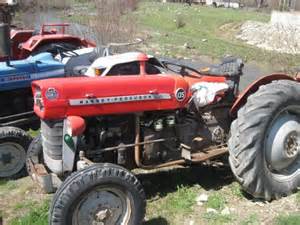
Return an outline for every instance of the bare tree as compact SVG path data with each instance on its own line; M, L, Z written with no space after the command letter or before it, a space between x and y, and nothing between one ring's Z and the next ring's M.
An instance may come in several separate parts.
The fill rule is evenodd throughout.
M264 6L265 2L265 0L255 0L256 2L257 9L258 8L260 8Z
M134 19L129 15L131 11L135 10L137 6L137 0L94 0L96 11L96 15L89 21L89 25L96 35L98 45L105 45L111 42L126 42L134 38L136 31L135 29L136 25Z

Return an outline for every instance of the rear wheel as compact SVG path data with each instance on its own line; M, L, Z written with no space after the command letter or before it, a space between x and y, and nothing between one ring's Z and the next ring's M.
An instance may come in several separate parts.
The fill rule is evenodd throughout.
M21 129L13 127L2 127L0 130L0 178L18 178L26 175L25 163L26 159L26 152L29 145L32 139L26 132Z
M246 104L239 110L237 119L232 123L231 130L231 136L229 140L229 160L232 171L245 190L256 198L263 198L267 200L276 199L289 194L298 188L300 184L300 84L296 82L287 80L275 81L267 85L261 86L258 91L249 97Z
M49 221L49 225L78 225L82 224L91 225L97 224L108 225L122 224L123 225L136 225L141 224L145 213L145 195L142 186L135 176L127 170L119 166L112 164L95 164L83 170L79 171L68 177L55 194L52 204Z

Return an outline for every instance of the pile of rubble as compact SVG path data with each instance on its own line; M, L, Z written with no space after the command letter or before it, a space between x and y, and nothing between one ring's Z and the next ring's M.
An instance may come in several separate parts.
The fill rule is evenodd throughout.
M251 21L246 21L241 27L241 31L237 34L237 38L246 41L248 44L253 45L266 50L276 51L281 53L296 54L300 54L300 27L295 24L277 23L272 22L268 23L257 22Z

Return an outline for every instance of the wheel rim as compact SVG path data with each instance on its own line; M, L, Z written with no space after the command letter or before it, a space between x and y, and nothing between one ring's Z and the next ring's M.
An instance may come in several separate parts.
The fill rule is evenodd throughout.
M293 176L299 173L300 159L300 120L296 115L299 111L299 107L294 106L290 106L279 112L274 118L271 124L268 129L267 135L265 141L265 154L266 160L269 170L273 172L276 175Z
M75 209L72 216L72 224L75 225L85 224L90 225L116 225L114 224L123 225L128 225L131 213L131 207L130 203L132 198L130 194L124 192L117 188L107 187L99 187L95 188L88 193L83 196L75 206Z
M0 177L9 177L16 174L20 171L21 171L25 164L26 156L25 149L20 145L16 143L10 142L0 143Z

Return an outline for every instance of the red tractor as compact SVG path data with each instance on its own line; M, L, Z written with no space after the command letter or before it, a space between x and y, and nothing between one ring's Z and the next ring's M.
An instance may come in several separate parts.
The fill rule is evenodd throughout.
M35 101L34 110L41 120L41 135L35 138L28 150L28 169L33 179L39 182L47 192L53 191L58 187L51 206L49 220L51 225L88 224L128 224L132 225L141 224L145 213L145 196L142 185L130 169L136 168L151 169L166 167L174 165L191 165L226 155L229 149L229 160L233 173L243 188L254 197L268 200L280 198L296 190L300 183L299 155L300 139L300 86L295 79L283 74L275 74L264 77L250 85L248 89L239 95L239 81L242 74L243 62L238 59L227 59L221 64L199 72L189 67L168 62L160 62L141 53L136 55L136 60L115 65L107 75L101 76L105 68L95 68L95 77L78 77L43 80L33 82L32 87Z
M16 60L20 59L24 59L31 55L35 55L42 52L49 52L55 55L63 51L69 51L74 50L79 48L94 47L96 46L95 43L82 38L71 35L65 33L67 28L69 24L64 23L62 24L44 24L40 31L30 30L18 30L12 29L10 33L11 45L11 58Z

